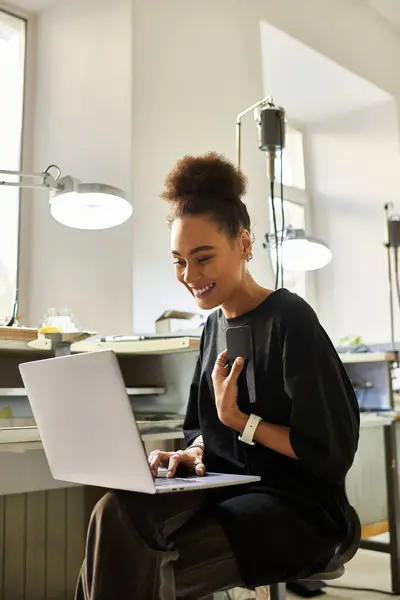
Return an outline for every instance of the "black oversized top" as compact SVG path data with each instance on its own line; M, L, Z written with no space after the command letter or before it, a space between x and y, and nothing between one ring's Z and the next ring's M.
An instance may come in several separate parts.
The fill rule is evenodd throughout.
M252 584L263 582L266 564L259 558L261 540L273 540L273 536L285 537L284 524L288 521L287 544L294 543L306 557L307 550L296 537L304 523L316 528L323 538L341 540L348 532L347 503L344 487L345 476L353 461L359 438L359 413L357 399L340 358L312 308L301 298L285 289L280 289L269 296L253 310L236 318L226 319L220 309L209 315L202 338L200 354L193 378L184 426L185 440L188 445L199 435L203 436L205 448L204 462L208 471L260 475L262 482L248 486L239 486L219 498L249 495L248 507L243 506L244 498L231 502L222 519L229 535L245 580ZM289 427L291 443L298 460L287 457L259 444L252 446L239 442L237 432L223 425L218 419L211 376L217 355L226 348L226 328L241 325L251 326L254 346L255 402L250 402L245 372L240 374L238 385L238 405L245 414L255 413L267 422ZM292 525L293 513L302 525ZM276 578L287 576L283 566ZM256 556L252 556L251 548L257 548ZM239 524L245 512L245 524ZM290 518L283 516L287 510ZM270 574L269 583L275 579Z

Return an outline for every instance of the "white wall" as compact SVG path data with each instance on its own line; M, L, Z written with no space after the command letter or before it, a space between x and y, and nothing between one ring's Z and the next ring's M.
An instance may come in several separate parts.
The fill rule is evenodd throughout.
M132 102L131 1L125 0L111 3L107 0L70 0L57 4L38 18L37 27L34 153L34 168L40 172L51 163L57 163L65 174L71 174L85 181L100 181L131 191L131 110ZM107 231L90 232L74 230L62 226L52 219L49 212L45 192L36 195L31 217L31 236L29 252L29 280L24 282L29 291L29 310L23 321L36 326L48 307L69 307L74 311L79 322L84 327L100 331L130 332L132 323L132 220L118 228Z
M36 325L47 306L70 305L82 325L103 331L116 331L149 330L160 311L170 307L190 308L193 302L174 281L168 253L168 233L164 222L165 208L158 199L164 177L176 159L186 152L199 153L213 148L234 157L234 125L236 113L262 96L259 26L262 19L269 22L400 97L398 70L399 44L397 36L361 4L347 0L303 0L301 4L292 0L207 0L201 3L190 0L117 0L61 0L38 18L38 31L34 167L44 169L49 162L58 162L63 170L85 179L102 180L132 191L134 218L122 227L106 232L87 233L69 230L52 221L44 201L32 205L31 234L22 250L31 262L25 292L29 299L28 322ZM254 124L250 116L245 126L245 156L243 166L250 179L249 208L257 223L258 243L252 270L261 283L271 284L269 262L261 244L267 221L267 195L263 159L256 147Z
M50 162L58 162L64 171L87 179L107 181L130 191L135 213L128 224L111 231L91 233L69 230L52 221L45 202L35 202L32 218L32 239L30 243L29 322L36 325L46 307L65 305L73 309L82 325L103 331L130 331L132 327L132 295L135 330L152 332L155 318L166 308L194 308L193 300L175 281L169 253L169 235L165 221L166 208L159 199L165 176L176 160L187 152L200 153L214 149L234 159L236 114L262 96L259 20L260 1L250 9L240 0L189 4L182 0L166 3L160 0L120 1L112 4L104 0L61 1L38 18L38 32L35 131L35 169L41 169ZM256 131L251 116L244 129L244 167L250 179L249 210L255 218L255 233L260 232L252 270L261 282L270 284L270 269L267 255L261 244L267 225L266 179L263 157L256 147Z
M166 308L195 309L195 303L185 289L176 282L169 252L169 233L165 222L166 208L159 199L165 177L177 159L187 153L197 154L213 149L235 160L235 124L236 114L262 97L262 81L259 24L260 1L253 2L251 7L241 0L225 0L200 2L148 0L134 3L133 58L134 91L133 96L133 191L135 218L134 243L134 324L137 331L151 331L155 320ZM242 165L250 180L249 193L246 200L255 225L256 245L251 269L259 281L271 285L270 268L267 253L262 247L262 238L267 230L268 214L267 202L268 192L264 158L257 148L256 128L251 114L243 124L244 144Z
M390 338L387 269L386 265L385 234L383 206L387 201L396 203L400 180L400 168L399 130L395 102L388 102L365 110L351 113L308 128L307 139L310 162L310 182L313 199L314 230L331 248L334 257L329 265L316 273L319 316L336 343L340 337L351 334L362 335L367 343L376 342L388 342ZM397 331L398 339L400 335L400 326Z
M400 51L398 33L372 10L364 0L298 0L265 0L263 17L266 21L296 38L386 91L400 98L400 79L398 75L398 63Z
M390 92L400 92L400 78L396 75L400 48L397 36L366 7L346 0L303 0L301 4L292 0L271 0L246 2L242 0L198 3L181 0L166 3L159 0L134 3L134 83L133 191L136 217L134 243L134 321L136 330L148 330L157 316L166 308L192 309L194 305L190 297L173 281L168 252L168 233L164 225L164 211L158 199L163 177L177 157L187 152L199 152L213 148L233 156L234 148L233 123L236 112L259 98L263 92L274 93L269 87L269 68L277 59L265 43L264 60L260 59L259 23L267 21ZM248 200L251 212L255 217L257 242L252 271L261 284L272 285L267 255L261 247L262 237L266 230L268 213L266 183L262 162L255 145L254 124L250 116L244 128L247 140L243 167L252 184ZM262 61L266 65L263 74L266 88L262 91L260 79ZM361 33L354 44L355 29ZM145 69L142 58L144 51L146 56ZM148 237L149 225L154 234Z

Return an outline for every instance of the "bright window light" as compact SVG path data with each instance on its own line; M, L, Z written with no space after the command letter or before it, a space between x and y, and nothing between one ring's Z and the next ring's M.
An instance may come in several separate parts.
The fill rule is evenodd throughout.
M25 52L25 21L0 10L0 133L0 164L2 169L19 170L21 163L21 150L24 90ZM0 187L0 325L7 321L11 317L17 284L18 258L19 214L19 189L15 187Z
M282 152L283 182L285 186L297 188L303 190L305 189L305 171L304 162L303 135L302 131L291 127L290 124L286 124L285 148ZM280 184L281 174L281 157L279 152L277 152L275 166L276 181Z

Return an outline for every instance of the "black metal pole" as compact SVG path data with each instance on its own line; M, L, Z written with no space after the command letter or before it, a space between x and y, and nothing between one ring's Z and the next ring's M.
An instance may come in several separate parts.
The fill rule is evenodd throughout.
M394 317L393 294L393 280L392 275L391 254L391 250L389 228L390 217L389 212L390 204L385 204L384 208L385 214L385 222L387 234L387 240L386 244L387 254L387 267L388 271L389 293L390 322L391 349L395 349L395 334Z
M397 422L396 421L384 427L386 480L387 482L387 496L388 514L389 522L391 571L392 591L395 594L400 594L400 507L399 484L397 444Z
M286 584L284 583L277 583L270 586L270 600L286 600Z

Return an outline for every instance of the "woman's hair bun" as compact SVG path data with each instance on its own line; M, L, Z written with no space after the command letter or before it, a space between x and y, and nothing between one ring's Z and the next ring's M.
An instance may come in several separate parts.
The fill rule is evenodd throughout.
M224 157L214 152L199 156L186 156L179 160L165 180L165 189L161 196L165 200L171 205L171 212L167 219L170 227L175 219L190 215L206 215L211 217L230 238L235 238L243 227L250 232L250 220L247 209L241 198L246 193L246 179L242 172Z
M177 162L174 168L167 177L165 181L165 189L161 197L168 202L178 202L189 198L201 200L203 198L218 200L238 200L246 193L246 176L223 156L214 152L199 156L185 156Z

